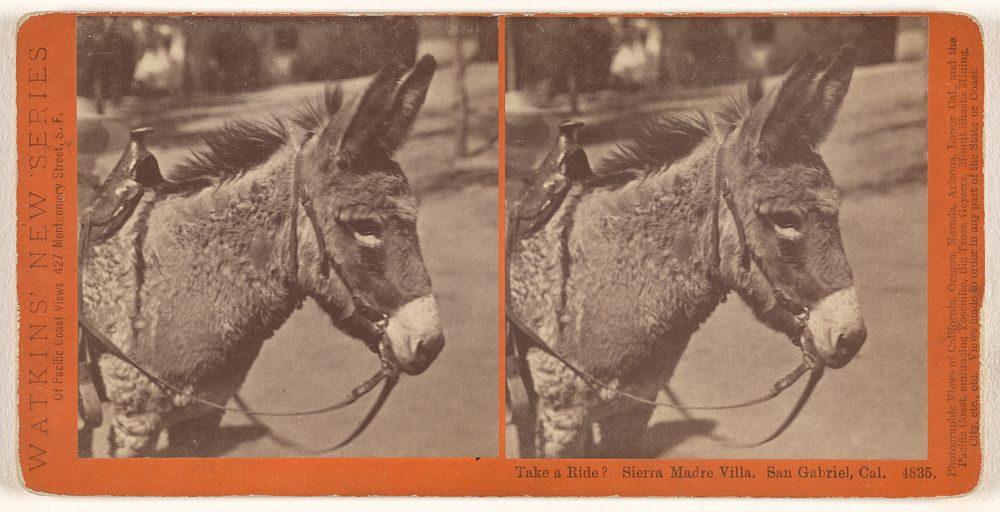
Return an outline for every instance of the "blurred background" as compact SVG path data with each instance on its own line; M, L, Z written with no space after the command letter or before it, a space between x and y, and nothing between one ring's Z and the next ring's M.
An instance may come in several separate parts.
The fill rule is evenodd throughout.
M921 17L713 17L667 17L651 18L629 17L508 17L506 82L507 160L508 189L522 187L534 165L531 152L555 137L554 125L567 116L602 123L603 132L635 122L637 116L707 104L703 100L732 94L751 78L782 74L806 51L834 52L846 44L857 49L859 66L872 66L903 62L917 63L926 61L926 19ZM595 129L584 129L580 136L594 136Z
M923 57L920 48L922 19L918 18L868 17L813 18L809 17L778 18L774 17L746 18L735 17L587 18L540 17L511 19L507 47L510 62L506 71L509 90L544 89L550 98L556 93L570 92L575 81L577 92L591 92L603 89L671 88L716 85L755 76L784 72L806 48L836 48L848 43L859 50L859 64L872 64Z
M711 439L722 436L746 443L766 438L790 410L803 383L764 405L735 411L695 412L693 418L661 408L654 413L644 444L650 458L804 458L919 459L927 455L926 369L927 149L927 23L924 17L671 17L649 18L554 17L508 18L506 85L506 194L509 208L538 176L536 170L555 140L557 123L569 117L585 122L578 137L595 169L631 132L651 117L677 112L714 108L727 97L742 93L749 78L763 76L765 87L775 87L783 73L808 49L831 53L848 44L858 50L858 67L834 129L820 151L844 197L839 219L846 251L851 263L869 336L866 345L848 367L828 373L793 426L776 441L751 449L731 449ZM739 299L723 303L693 337L670 385L681 401L691 404L716 404L757 397L799 363L799 353L785 338L761 325ZM516 454L516 435L508 425L508 454Z
M337 80L348 91L362 88L370 75L395 62L410 66L419 55L430 53L438 59L440 76L449 76L450 87L433 88L427 109L442 108L453 114L453 123L436 131L451 130L448 168L476 166L483 162L469 162L473 156L487 155L496 142L496 99L488 94L496 89L497 19L489 17L419 17L411 16L269 17L123 17L89 16L78 18L77 83L81 153L80 174L82 199L87 199L88 187L108 173L128 137L122 126L152 125L160 132L149 140L158 150L157 156L166 151L168 180L175 145L184 151L204 134L235 118L279 114L318 97L324 85ZM495 167L477 179L495 182Z
M282 116L320 98L325 87L336 80L348 95L362 92L373 74L393 61L411 65L419 55L433 54L439 64L423 108L397 159L421 202L418 226L425 262L431 275L447 345L432 367L419 377L405 378L366 433L333 456L496 456L498 443L497 142L498 114L497 19L493 17L442 16L240 17L100 17L78 17L78 181L81 212L90 203L95 186L109 173L125 148L130 128L147 125L157 129L146 139L168 181L175 166L203 144L204 136L232 120ZM377 363L361 343L340 334L316 305L309 300L264 346L240 393L252 408L294 410L314 408L341 397L377 369ZM333 444L353 429L374 398L373 394L346 411L304 418L277 418L269 422L278 433L315 449ZM237 413L223 419L223 436L204 455L242 457L300 455L274 443ZM95 455L106 453L106 436L99 430Z

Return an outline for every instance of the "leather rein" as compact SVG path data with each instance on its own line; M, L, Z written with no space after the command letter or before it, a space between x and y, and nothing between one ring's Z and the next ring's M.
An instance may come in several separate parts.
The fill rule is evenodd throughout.
M801 395L787 417L774 432L762 440L754 443L736 443L723 439L726 444L742 447L758 446L771 441L781 435L793 422L804 407L824 372L824 366L815 354L811 344L802 342L810 312L809 308L794 301L778 287L768 274L759 258L748 245L744 226L740 220L728 181L723 174L721 157L724 139L719 141L714 156L713 174L712 225L712 252L710 256L710 270L715 278L721 274L720 235L720 211L723 200L733 219L739 240L740 252L739 269L746 274L750 271L752 259L771 289L775 299L775 307L779 307L792 316L796 324L796 332L790 336L793 343L801 349L803 359L799 366L774 383L768 392L760 397L736 403L720 405L680 405L668 391L668 396L674 402L662 402L641 397L622 390L599 379L579 368L542 339L512 307L510 284L510 257L513 246L519 240L518 231L520 215L514 214L507 246L506 283L506 321L524 336L527 347L521 347L515 342L512 347L523 357L529 348L536 348L556 359L578 377L593 387L611 392L611 397L620 396L638 403L686 411L695 410L724 410L744 408L764 403L776 397L795 383L806 373L810 373L810 378ZM526 370L526 361L522 361L522 380L532 406L537 399L530 376Z
M233 396L238 407L232 407L199 397L154 375L120 349L87 318L79 314L79 324L109 353L133 367L154 384L169 393L185 397L215 410L237 412L246 415L257 427L262 427L277 444L304 452L318 454L334 451L345 446L361 435L374 419L388 398L399 379L400 371L386 334L389 317L367 304L357 295L352 292L353 312L341 322L374 353L378 355L380 367L373 375L360 384L352 388L345 398L333 404L314 409L290 412L263 411L248 409L239 394ZM342 409L354 403L370 392L383 380L385 383L376 400L358 425L340 442L328 448L320 449L309 449L275 434L257 418L262 416L277 417L296 417L322 414ZM340 278L339 269L326 250L326 244L314 206L306 188L300 182L300 147L294 154L289 207L289 234L288 281L290 286L300 288L297 277L299 267L298 254L298 209L300 204L313 229L319 256L317 272L324 279L329 278L331 262ZM86 254L90 241L87 237L81 250L81 258ZM341 278L345 288L350 286ZM81 346L85 338L81 335Z

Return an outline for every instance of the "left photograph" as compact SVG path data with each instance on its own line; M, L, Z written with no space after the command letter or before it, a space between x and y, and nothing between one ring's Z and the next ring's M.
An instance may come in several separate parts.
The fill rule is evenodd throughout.
M496 457L498 453L498 25L495 16L332 16L252 17L80 16L77 22L77 90L80 316L78 455L82 458L127 457Z

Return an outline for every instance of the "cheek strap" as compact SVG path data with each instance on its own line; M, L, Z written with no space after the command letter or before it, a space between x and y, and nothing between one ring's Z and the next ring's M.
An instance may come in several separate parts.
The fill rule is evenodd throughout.
M320 228L317 214L307 190L301 182L300 176L302 164L301 147L296 152L293 158L293 169L291 175L291 181L289 205L289 280L296 281L299 267L298 254L298 206L301 205L313 229L317 245L318 257L318 274L325 279L329 276L329 260L326 248L325 238Z

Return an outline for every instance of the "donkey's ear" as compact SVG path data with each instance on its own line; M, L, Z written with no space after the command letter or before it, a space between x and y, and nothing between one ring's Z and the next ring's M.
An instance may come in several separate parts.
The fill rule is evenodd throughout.
M817 58L811 53L801 59L789 73L777 94L757 137L758 152L765 155L771 154L781 146L798 145L814 148L822 142L830 131L848 89L854 69L855 53L851 48L844 48L832 62Z
M794 142L805 142L803 130L808 123L809 107L814 102L815 80L825 65L811 50L793 66L780 86L772 102L762 102L758 107L765 116L756 138L756 146L760 154L767 155L772 154L781 147Z
M346 128L341 131L338 126L331 125L325 130L333 135L340 131L340 137L335 143L335 154L338 162L349 162L366 151L374 136L379 129L387 111L392 107L393 95L406 70L401 66L392 66L381 71L375 76L350 115Z
M856 53L853 48L845 47L838 55L822 75L817 83L813 106L807 120L805 137L814 145L820 144L830 132L837 114L847 93L852 78L856 57Z
M384 117L382 128L378 134L378 143L380 148L388 154L392 154L400 147L407 136L423 104L436 68L436 60L430 55L425 55L416 64L400 85L391 106Z

